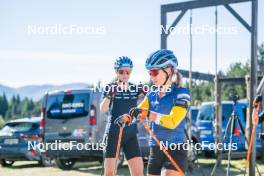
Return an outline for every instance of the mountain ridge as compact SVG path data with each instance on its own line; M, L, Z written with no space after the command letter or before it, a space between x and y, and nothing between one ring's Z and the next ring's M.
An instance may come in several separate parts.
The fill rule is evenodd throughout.
M9 100L13 97L11 96L19 95L21 99L28 98L32 99L35 101L37 101L41 99L45 92L49 91L60 90L68 89L85 88L89 86L89 84L83 83L79 82L81 83L70 83L58 85L49 84L37 85L27 85L16 88L11 87L3 84L0 84L0 95L3 95L4 92L6 96Z

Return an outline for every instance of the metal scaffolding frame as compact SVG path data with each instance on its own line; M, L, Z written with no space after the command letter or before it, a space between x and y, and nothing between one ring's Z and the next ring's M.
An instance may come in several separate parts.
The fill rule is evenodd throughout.
M179 22L187 11L189 10L208 7L219 6L223 6L243 25L251 34L251 66L249 84L249 101L250 105L252 105L254 98L256 94L257 84L257 70L256 72L257 64L257 24L258 4L258 0L195 0L191 1L177 3L174 3L161 5L161 17L160 15L161 21L161 25L163 28L167 26L167 13L173 12L180 11L180 13L169 27L168 34L162 29L161 38L161 48L166 50L167 46L167 39L171 32L170 29L175 27ZM251 2L251 26L229 5L231 4L240 3L244 2ZM216 105L217 111L216 109L217 115L217 122L216 131L219 136L222 130L221 124L219 123L221 120L220 107L221 101L220 92L221 94L221 89L218 83L220 78L216 72L215 78L216 90ZM255 176L255 171L256 145L254 141L250 162L249 169L249 175ZM251 122L252 106L248 106L250 107L248 113L247 118L247 122ZM252 123L247 124L251 132L252 127ZM184 70L183 70L180 72L189 72ZM220 154L220 163L221 161L221 152ZM212 77L208 78L212 80ZM246 135L249 136L250 134Z

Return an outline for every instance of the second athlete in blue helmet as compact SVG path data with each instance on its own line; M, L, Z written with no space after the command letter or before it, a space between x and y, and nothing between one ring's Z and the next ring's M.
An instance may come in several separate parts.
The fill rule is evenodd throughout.
M120 56L122 57L117 58L114 64L114 68L116 71L123 67L128 67L126 68L132 69L133 67L133 63L132 61L129 57L125 56Z
M114 69L116 73L116 79L105 87L101 104L100 105L100 110L103 112L109 112L108 123L106 129L106 144L104 168L105 168L105 175L110 176L115 175L115 171L116 165L115 157L117 148L118 138L119 133L120 129L118 125L113 123L119 116L123 114L128 113L131 108L137 106L137 102L139 98L144 92L137 88L137 86L129 82L129 79L132 71L133 65L132 61L129 57L123 56L118 58L117 58L114 64ZM124 127L123 132L121 146L128 162L129 167L131 175L143 176L143 163L139 146L137 139L137 128L136 124L129 125L131 126Z
M187 159L187 151L184 150L183 143L186 142L186 138L184 130L185 120L191 101L189 90L181 85L181 77L177 70L178 60L172 51L163 49L151 54L146 61L145 65L148 71L151 81L158 87L162 87L157 91L152 91L148 92L143 101L136 107L131 109L129 113L122 116L116 120L117 125L126 122L127 116L143 120L148 119L151 123L151 130L157 137L161 143L168 146L173 146L170 144L176 144L177 148L168 148L168 151L172 157L180 167L181 171L185 171ZM149 141L150 147L150 152L148 164L148 175L161 175L162 168L164 168L164 175L181 175L179 170L177 170L165 155L159 146L151 136Z

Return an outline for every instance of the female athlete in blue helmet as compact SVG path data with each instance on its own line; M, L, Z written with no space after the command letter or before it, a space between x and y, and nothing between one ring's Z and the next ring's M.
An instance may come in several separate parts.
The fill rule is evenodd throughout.
M130 108L137 106L138 99L142 93L144 93L143 89L129 82L128 82L133 66L133 64L130 58L124 56L118 58L115 63L114 66L117 75L117 79L113 82L107 85L104 91L103 95L103 99L100 105L100 109L103 113L109 111L108 126L107 124L106 131L107 137L106 141L105 162L104 160L105 175L110 176L115 175L116 162L115 157L117 148L118 138L119 133L120 129L118 125L114 124L115 119L121 115L129 112ZM123 133L121 143L121 148L122 148L127 159L131 175L138 176L143 175L143 163L137 139L137 128L136 123L129 126L123 128Z
M180 167L183 172L185 170L187 159L187 151L183 149L182 143L186 141L184 132L185 120L184 119L188 111L191 101L189 91L187 88L182 87L180 75L177 70L178 61L173 52L169 50L161 49L151 54L150 56L146 61L145 65L148 70L151 80L156 86L161 88L158 90L148 92L143 101L136 107L131 109L129 113L119 117L115 122L120 125L125 122L127 122L127 119L134 118L144 119L147 118L151 121L151 130L157 137L162 144L169 146L173 144L177 146L176 149L168 148L168 152ZM149 143L150 145L150 152L148 164L148 175L181 175L181 172L177 170L165 155L159 146L151 136Z

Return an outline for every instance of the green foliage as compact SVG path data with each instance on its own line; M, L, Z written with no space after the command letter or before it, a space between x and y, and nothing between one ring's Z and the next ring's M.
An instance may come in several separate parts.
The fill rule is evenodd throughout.
M206 101L210 101L214 100L214 83L207 82L201 81L194 81L192 87L191 95L193 101L193 105L199 105L201 102ZM221 72L221 77L245 77L245 76L250 74L250 66L249 62L248 62L244 64L240 62L236 62L236 63L231 64L226 71L227 72ZM222 100L230 100L230 95L233 94L238 94L241 99L245 99L246 97L246 86L244 85L237 85L223 84L222 87ZM260 47L258 51L258 76L264 76L264 42ZM187 88L188 87L188 83L186 83Z
M214 99L214 93L213 91L214 85L213 83L209 83L205 81L194 81L192 84L191 94L192 98L192 104L198 106L196 105L200 105L203 101L213 101ZM185 87L189 87L189 83L186 83Z
M5 95L1 96L0 97L0 115L6 120L22 118L27 117L38 116L40 113L40 102L35 102L31 99L26 98L22 100L20 99L19 95L13 96L9 102L6 100Z
M2 116L3 117L8 109L8 102L5 94L2 95L4 96L0 96L0 116Z
M262 43L258 51L258 67L259 65L258 70L260 76L264 76L264 43Z
M246 97L246 86L244 85L231 85L223 84L222 89L222 99L225 100L230 100L232 94L235 95L240 95L238 96L242 99L245 99ZM230 65L225 75L225 77L245 77L245 76L250 74L250 67L248 63L244 64L238 62Z
M2 116L0 114L0 129L4 126L5 122Z

